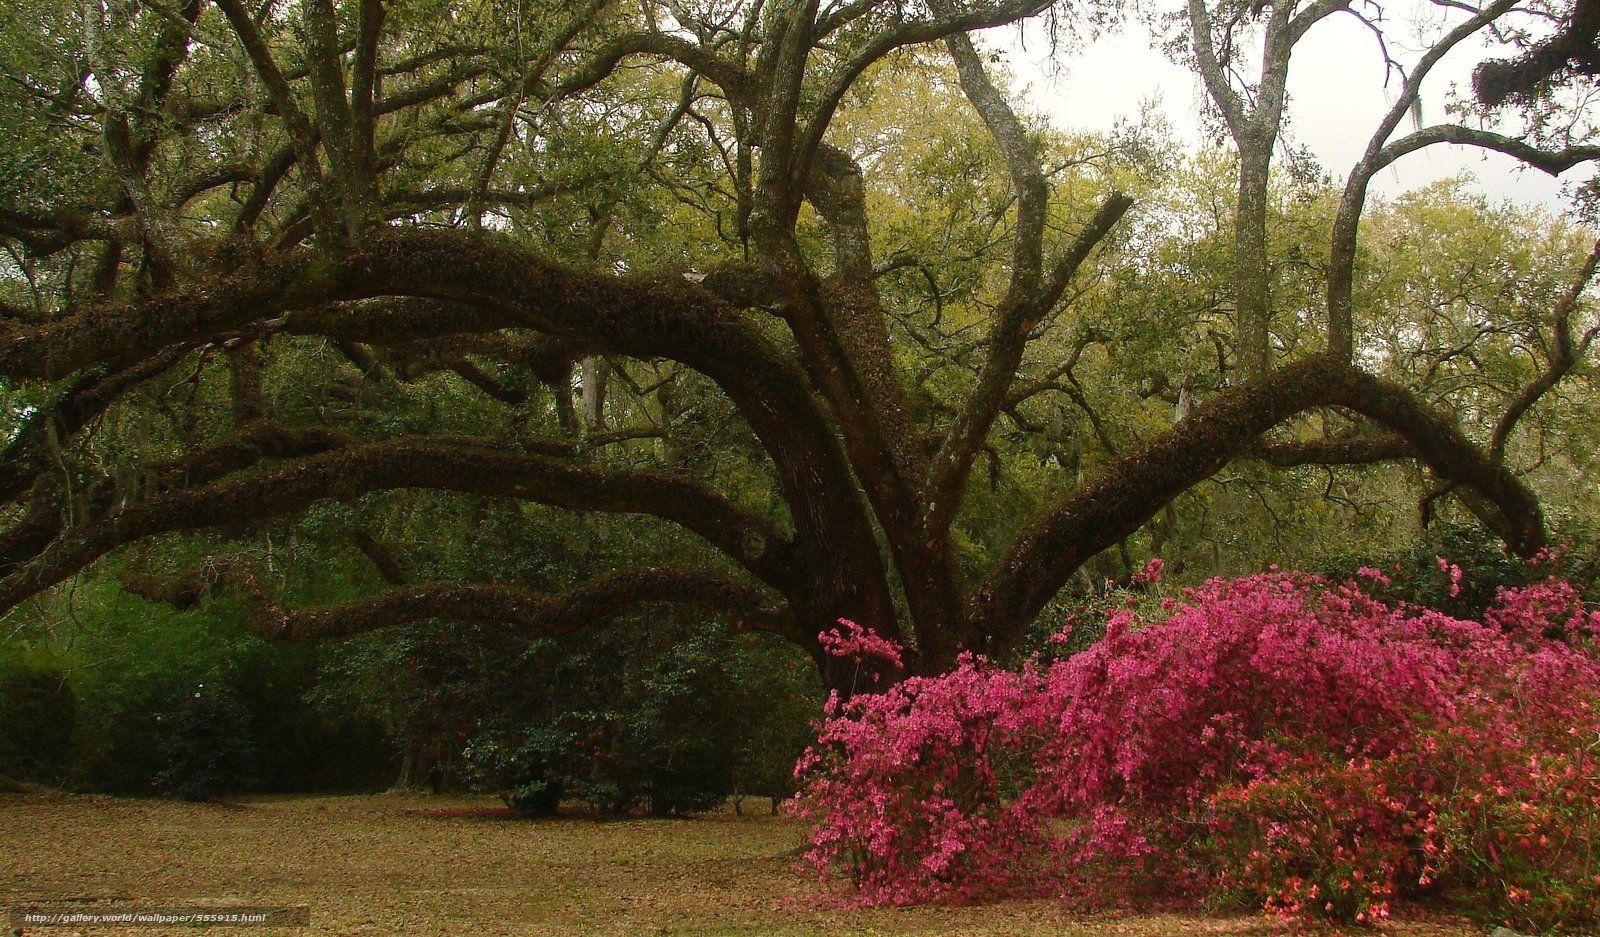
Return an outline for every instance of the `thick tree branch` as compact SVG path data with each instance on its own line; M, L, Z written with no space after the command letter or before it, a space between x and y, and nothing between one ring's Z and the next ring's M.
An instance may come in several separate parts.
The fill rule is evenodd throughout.
M1321 466L1362 465L1413 458L1416 454L1401 436L1390 434L1378 436L1355 438L1323 438L1266 443L1244 450L1243 457L1257 460L1276 467L1285 468L1313 465Z
M1523 485L1466 438L1451 421L1417 401L1407 390L1323 356L1302 360L1211 399L1165 433L1120 458L1025 529L976 594L968 613L976 620L994 623L996 640L1003 645L1012 640L1086 560L1134 532L1180 494L1216 473L1229 461L1247 453L1262 433L1302 411L1323 405L1349 408L1390 429L1441 479L1473 489L1494 505L1493 526L1515 552L1529 556L1545 544L1539 506Z
M1570 18L1559 32L1513 59L1497 59L1481 62L1473 71L1472 84L1479 101L1487 106L1496 107L1514 98L1532 99L1558 75L1569 68L1578 75L1600 75L1600 47L1596 44L1600 31L1600 3L1595 0L1575 0Z
M23 519L0 535L0 576L34 558L55 539L74 516L84 523L92 522L119 502L141 497L149 498L172 489L206 484L257 465L266 460L311 455L342 447L349 442L341 433L321 427L289 428L263 422L241 428L238 433L213 445L202 447L180 458L148 466L126 480L132 487L123 488L124 479L100 478L68 503L61 485L44 480L35 486Z
M648 568L615 572L556 594L544 594L511 584L489 583L429 582L397 586L367 597L327 606L288 608L279 603L246 558L235 556L207 561L168 577L126 571L121 579L128 592L183 608L197 604L208 590L220 588L244 600L252 630L271 641L325 640L433 619L472 624L510 625L548 636L566 635L611 618L635 605L663 603L693 606L725 616L735 629L772 631L795 639L792 616L777 598L759 588L735 581L708 569Z
M701 371L718 383L743 414L772 456L799 541L808 546L802 566L833 615L854 614L893 630L894 618L873 532L857 497L850 470L797 365L780 349L713 296L680 277L624 276L576 270L548 261L488 232L393 229L374 233L361 248L332 262L308 253L235 275L210 288L179 292L145 302L90 309L46 326L14 331L0 340L0 373L55 377L103 360L136 361L170 344L261 328L282 312L315 308L331 301L402 295L466 305L554 337L633 357L666 357Z
M659 473L611 472L585 467L557 458L512 450L492 440L419 437L334 449L241 477L187 487L123 506L99 522L67 530L29 562L0 580L0 608L10 608L26 597L65 579L111 551L154 535L242 523L293 514L320 500L350 500L374 491L420 488L518 498L578 510L648 514L670 520L697 534L777 588L794 589L794 560L788 539L757 516L731 505L704 485Z

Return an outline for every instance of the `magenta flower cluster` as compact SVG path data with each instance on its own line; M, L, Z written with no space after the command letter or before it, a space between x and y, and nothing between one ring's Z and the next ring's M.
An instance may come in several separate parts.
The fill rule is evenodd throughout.
M858 662L873 661L885 663L897 668L902 667L901 648L891 641L849 619L840 618L837 627L818 634L819 642L824 651L834 657Z
M1124 606L1109 613L1104 639L1068 659L1007 670L972 656L941 677L907 679L884 691L831 705L817 741L796 766L802 789L791 809L812 823L806 859L850 903L897 904L1050 896L1077 902L1245 903L1291 915L1380 922L1398 897L1439 890L1471 893L1486 916L1531 927L1600 919L1600 613L1586 610L1574 588L1558 579L1502 593L1480 623L1413 606L1388 607L1362 590L1384 574L1365 569L1347 584L1280 570L1233 580L1213 580L1163 604L1154 620ZM887 657L882 638L849 626L824 644Z

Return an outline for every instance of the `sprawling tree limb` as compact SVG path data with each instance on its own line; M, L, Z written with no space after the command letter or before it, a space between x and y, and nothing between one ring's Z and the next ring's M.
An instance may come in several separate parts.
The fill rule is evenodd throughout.
M1536 498L1516 475L1492 459L1487 452L1466 437L1454 420L1421 401L1405 387L1354 368L1341 369L1332 388L1332 405L1349 408L1401 435L1416 453L1416 458L1447 484L1458 485L1480 496L1492 514L1479 514L1512 551L1526 558L1546 546L1543 516Z
M789 540L763 520L732 505L699 483L655 473L618 473L589 468L557 458L512 450L491 440L422 437L338 448L248 475L179 489L121 507L100 521L68 529L24 565L0 579L0 608L10 608L30 595L59 582L118 547L165 533L222 526L294 514L322 499L350 500L374 491L421 488L519 498L579 510L649 514L677 523L701 536L779 590L795 591L795 560Z
M174 290L149 299L115 300L71 311L48 323L0 335L0 374L13 378L60 379L87 368L131 369L177 345L191 345L236 333L241 328L283 310L307 307L326 300L333 284L323 271L330 269L309 252L294 252L262 267L246 267L205 286Z
M288 428L260 421L241 428L238 433L213 445L201 447L179 458L145 468L132 482L137 490L123 490L120 479L107 477L93 482L87 491L73 495L47 477L35 485L22 519L0 534L0 576L37 557L77 516L79 523L92 522L121 501L143 496L147 498L172 489L206 484L270 460L319 454L349 444L343 434L323 427Z
M180 293L133 305L97 308L0 339L0 373L58 376L101 361L138 361L170 342L220 336L254 326L283 311L312 308L332 300L404 295L470 305L561 339L600 344L605 350L640 357L668 357L705 372L724 388L771 452L799 535L813 550L806 559L807 574L817 579L819 593L892 631L894 616L877 557L877 547L832 432L808 394L806 378L784 354L713 297L681 278L622 277L578 271L550 262L487 233L393 230L370 237L363 249L331 262L297 254L274 266L239 273L211 289ZM846 569L834 565L841 553L855 557Z
M1299 413L1321 405L1349 408L1392 430L1439 478L1474 489L1495 506L1494 526L1516 552L1529 556L1545 544L1541 514L1533 497L1516 477L1492 461L1449 420L1419 402L1403 388L1355 369L1327 355L1293 363L1208 401L1167 432L1113 462L1094 479L1070 493L1024 531L977 592L969 614L993 625L997 641L1006 646L1088 558L1125 538L1183 492L1216 473L1231 460L1247 453L1261 433Z
M247 608L250 627L263 637L275 641L320 640L354 635L436 618L471 624L512 625L539 634L558 636L574 632L640 604L667 603L697 607L725 616L735 628L769 631L795 638L792 616L779 600L759 588L740 583L709 569L647 568L615 572L559 593L545 594L507 583L429 582L395 586L368 597L325 606L290 608L279 603L245 557L216 558L167 577L127 570L121 579L127 591L182 608L195 605L208 589L221 588L242 598Z
M1600 146L1576 146L1553 150L1542 150L1521 140L1493 132L1457 125L1437 125L1413 133L1387 144L1374 156L1374 165L1381 169L1402 156L1441 143L1473 146L1511 156L1533 168L1554 176L1559 175L1582 163L1600 159Z
M817 578L820 591L861 609L858 613L888 629L897 629L881 576L876 541L833 433L810 395L805 375L789 358L714 297L681 278L619 277L581 273L553 265L500 239L457 232L415 232L376 240L360 263L370 284L363 292L414 295L496 309L523 317L529 326L556 337L599 342L607 351L636 357L668 357L705 373L719 384L743 414L772 457L793 518L797 541L821 552L806 556L807 574ZM849 571L834 566L841 554L853 557Z

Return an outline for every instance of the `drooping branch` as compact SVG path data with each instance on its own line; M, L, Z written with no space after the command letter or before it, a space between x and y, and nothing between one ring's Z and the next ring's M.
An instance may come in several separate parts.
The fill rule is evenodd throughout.
M371 598L318 608L291 610L277 609L263 613L262 631L273 640L325 639L433 618L466 622L512 624L552 636L569 634L640 604L663 603L692 606L726 616L737 630L759 630L794 636L791 614L762 590L727 579L708 570L648 569L613 573L585 585L549 597L501 585L467 585L451 583L426 583L392 589Z
M1231 460L1248 454L1263 432L1299 413L1316 407L1337 406L1353 410L1394 432L1438 478L1473 490L1494 508L1487 519L1512 550L1529 556L1545 545L1542 518L1536 501L1521 482L1471 442L1451 420L1427 407L1404 388L1355 369L1330 356L1317 356L1286 365L1268 376L1234 388L1205 403L1166 432L1116 460L1091 481L1072 492L1024 530L975 595L968 613L977 620L990 622L997 642L1012 641L1086 560L1128 536L1186 490L1212 476Z
M1438 144L1462 144L1502 153L1551 175L1558 175L1582 163L1600 159L1600 146L1576 146L1555 150L1542 150L1523 141L1497 133L1458 125L1438 125L1417 131L1369 152L1352 172L1341 201L1332 230L1332 244L1327 284L1327 302L1330 351L1348 361L1353 353L1352 302L1357 231L1370 180L1376 172L1404 156Z
M1352 367L1339 370L1328 403L1353 410L1399 434L1434 475L1447 484L1462 486L1482 497L1490 513L1479 513L1511 551L1527 558L1546 545L1543 516L1536 498L1518 478L1465 436L1454 420L1424 403L1402 386Z
M37 555L0 580L0 608L10 608L27 597L61 581L117 548L160 534L236 524L293 514L320 500L350 500L374 491L420 488L518 498L578 510L647 514L670 520L695 533L778 589L794 589L794 560L788 538L755 515L733 506L707 487L682 478L647 472L609 472L571 463L563 459L510 449L492 440L414 437L334 449L240 477L179 489L121 507L102 520L66 530Z
M331 605L298 608L284 607L245 557L233 556L213 559L166 577L135 571L123 573L124 588L143 597L184 608L197 604L208 590L221 589L243 600L251 628L270 641L297 641L339 638L437 618L468 624L510 625L548 636L566 635L610 618L636 605L663 603L692 606L725 616L736 630L765 630L794 637L792 616L779 599L757 587L737 582L708 569L648 568L616 572L552 595L509 584L493 583L428 582L396 586L370 596Z
M554 336L598 343L607 352L642 358L665 357L698 370L716 382L740 411L773 460L784 499L790 506L797 543L806 547L806 574L817 578L815 589L889 629L895 628L875 539L833 429L816 406L805 373L791 358L718 299L681 277L617 276L576 271L550 263L499 238L462 232L418 231L377 239L362 260L364 270L383 291L460 302L523 317L529 326Z
M1268 429L1297 412L1317 404L1326 394L1332 371L1324 359L1308 359L1285 366L1266 378L1243 384L1208 401L1166 432L1114 461L1089 482L1070 493L1024 530L974 595L971 616L987 622L1002 645L1014 638L1074 573L1094 555L1125 538L1183 492L1213 475Z
M1576 146L1553 150L1540 149L1521 140L1493 132L1457 125L1439 125L1418 131L1384 146L1374 158L1374 165L1381 169L1403 156L1436 144L1451 144L1468 145L1508 155L1534 168L1553 176L1559 175L1582 163L1600 159L1600 146Z

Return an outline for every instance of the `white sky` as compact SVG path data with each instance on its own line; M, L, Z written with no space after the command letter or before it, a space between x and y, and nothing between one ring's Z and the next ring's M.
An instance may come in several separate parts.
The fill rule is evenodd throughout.
M1058 54L1054 61L1042 34L995 29L984 38L991 47L1003 49L1027 102L1062 128L1109 129L1118 118L1136 118L1145 101L1154 101L1174 130L1194 146L1202 145L1199 116L1204 93L1198 77L1152 48L1149 31L1131 18L1104 38ZM1296 48L1290 71L1289 139L1308 147L1325 169L1340 183L1367 143L1373 127L1389 106L1400 79L1392 77L1390 91L1385 91L1383 62L1373 35L1352 16L1338 13L1315 26ZM1587 177L1591 170L1578 166L1559 180L1521 166L1511 158L1467 147L1435 146L1401 159L1373 181L1377 194L1391 195L1466 171L1473 173L1490 196L1560 207L1563 183ZM1424 86L1424 123L1445 120L1443 105L1453 84L1467 90L1472 66L1487 55L1483 43L1470 39L1461 43L1435 68ZM1415 59L1421 47L1412 30L1391 23L1390 54L1405 63ZM1409 117L1396 134L1403 135L1411 126Z

